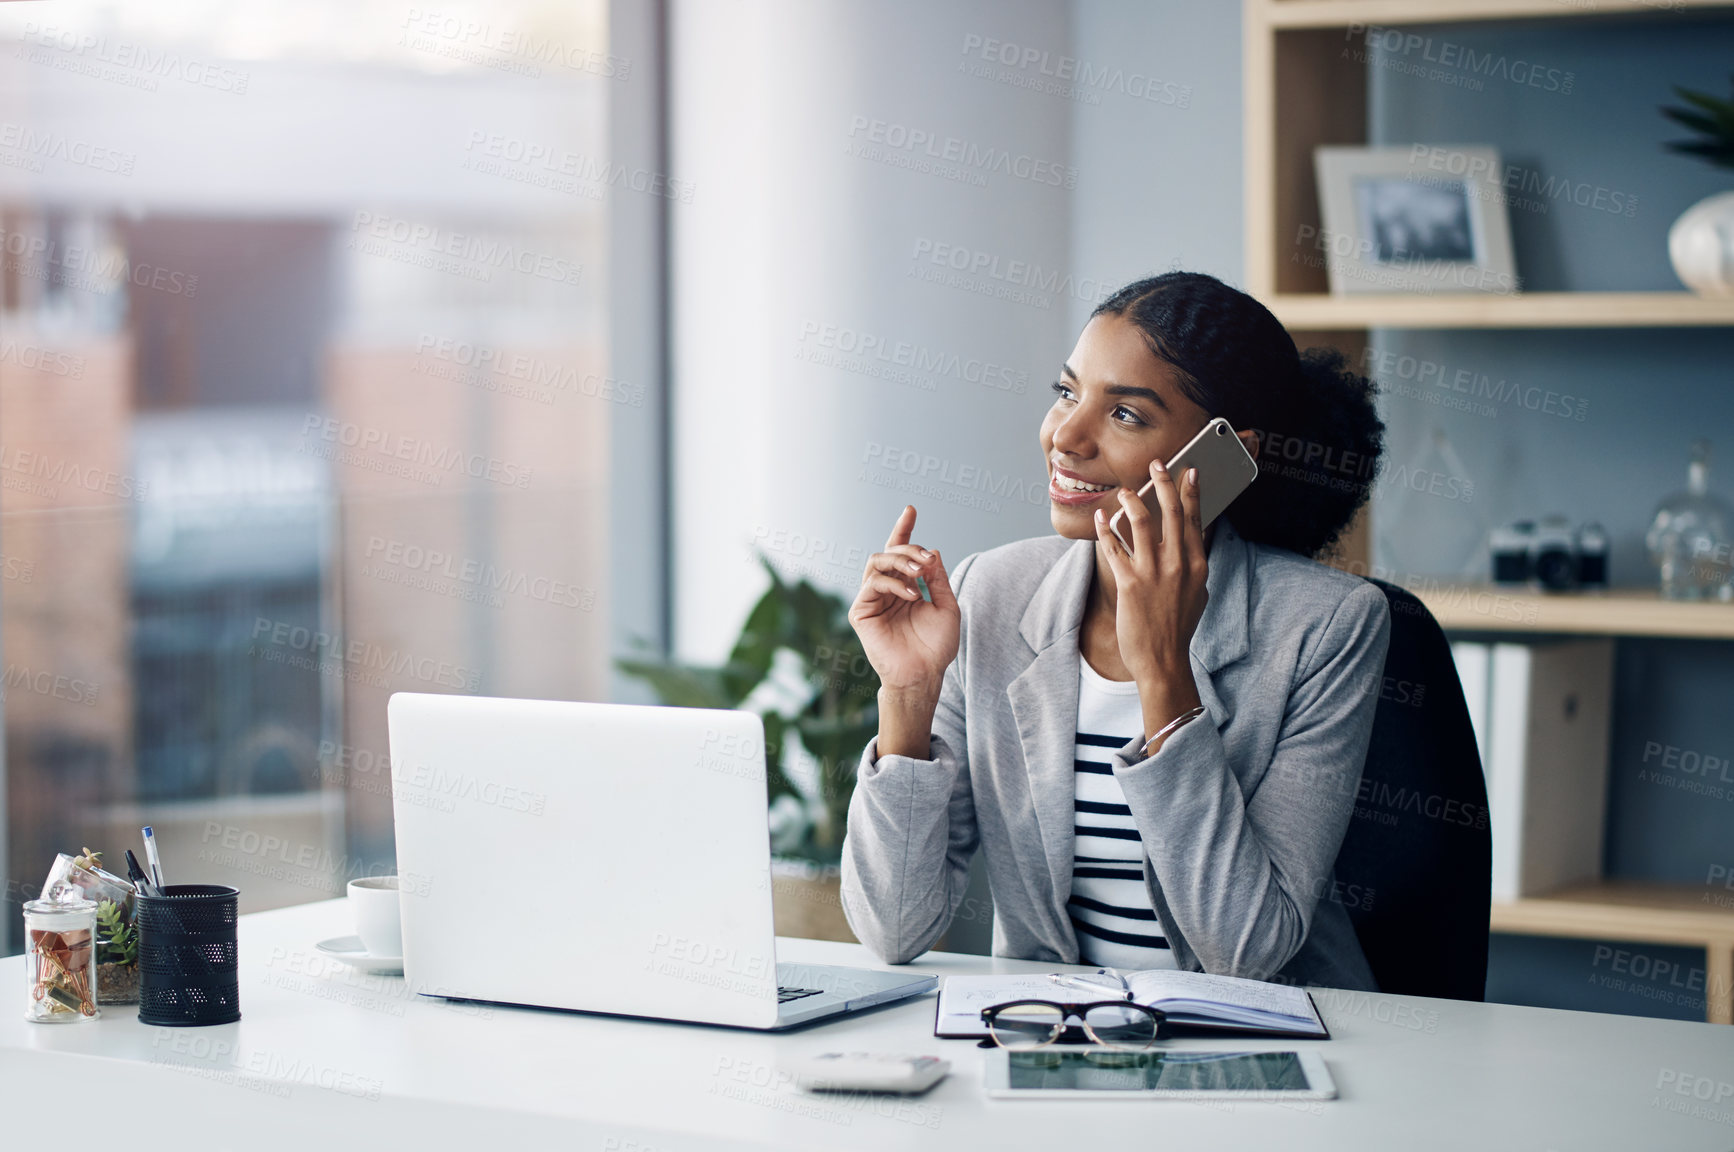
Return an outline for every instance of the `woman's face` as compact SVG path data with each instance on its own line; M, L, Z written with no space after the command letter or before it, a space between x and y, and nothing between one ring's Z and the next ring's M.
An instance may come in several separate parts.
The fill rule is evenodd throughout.
M1176 383L1176 370L1153 353L1136 326L1124 317L1104 314L1089 321L1055 385L1055 401L1041 424L1040 441L1048 472L1051 521L1057 534L1070 539L1097 539L1093 514L1100 507L1109 519L1123 506L1115 492L1122 487L1135 495L1149 479L1152 460L1168 460L1207 424L1210 414L1183 395ZM1087 493L1057 486L1062 474L1091 485L1109 485L1103 492Z

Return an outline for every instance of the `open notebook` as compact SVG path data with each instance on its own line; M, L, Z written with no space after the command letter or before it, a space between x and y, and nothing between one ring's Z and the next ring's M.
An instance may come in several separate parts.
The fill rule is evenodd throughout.
M1173 1030L1302 1038L1329 1039L1329 1034L1308 991L1298 987L1197 972L1155 969L1124 974L1135 1001L1165 1013ZM1116 999L1115 989L1105 987L1100 995L1053 982L1044 974L1022 975L961 975L946 977L937 1000L935 1035L941 1038L976 1038L988 1035L979 1013L988 1006L1023 999L1042 999L1061 1003Z

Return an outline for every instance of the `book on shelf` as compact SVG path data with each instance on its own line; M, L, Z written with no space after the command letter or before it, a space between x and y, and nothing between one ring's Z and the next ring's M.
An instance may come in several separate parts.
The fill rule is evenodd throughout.
M1614 643L1610 638L1530 643L1453 643L1452 650L1471 715L1487 781L1493 856L1492 898L1504 902L1599 878L1605 826Z
M1489 709L1489 693L1491 669L1491 644L1466 641L1453 641L1451 651L1471 720L1481 764L1485 775L1488 769L1490 750L1488 739Z

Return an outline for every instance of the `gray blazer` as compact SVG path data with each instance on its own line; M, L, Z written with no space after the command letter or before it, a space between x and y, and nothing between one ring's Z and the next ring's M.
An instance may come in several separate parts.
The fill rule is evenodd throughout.
M1370 991L1377 987L1342 903L1333 900L1333 864L1352 813L1382 677L1390 621L1383 593L1366 581L1284 550L1249 543L1219 519L1208 553L1207 604L1189 649L1194 677L1207 714L1180 727L1151 758L1138 759L1145 733L1113 753L1113 768L1143 838L1145 882L1159 922L1181 969ZM843 911L857 936L887 962L904 963L931 947L950 923L965 891L970 858L981 849L994 903L994 955L1075 964L1080 953L1067 908L1073 869L1074 746L1079 685L1079 632L1094 562L1094 542L1047 535L968 555L950 575L962 614L959 654L944 676L927 760L878 753L876 735L861 755L841 862Z

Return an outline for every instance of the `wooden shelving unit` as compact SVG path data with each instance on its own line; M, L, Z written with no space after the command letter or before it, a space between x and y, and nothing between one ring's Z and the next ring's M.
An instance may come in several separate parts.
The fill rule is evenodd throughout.
M1682 886L1603 881L1530 898L1493 904L1490 921L1495 932L1701 947L1707 953L1702 983L1694 989L1690 972L1673 974L1657 989L1706 1000L1706 1019L1711 1023L1734 1024L1734 891L1719 893ZM1610 979L1629 978L1635 983L1654 982L1646 959L1640 971L1610 959L1606 972ZM1712 902L1718 894L1728 897L1726 905Z
M1315 293L1280 293L1264 299L1268 307L1291 330L1333 330L1383 328L1466 329L1536 329L1598 327L1734 327L1734 297L1712 298L1681 292L1552 292L1509 295L1388 295L1332 296Z
M1734 890L1719 892L1695 887L1604 880L1536 897L1493 904L1490 927L1499 932L1701 947L1707 955L1702 986L1693 989L1687 973L1672 974L1664 991L1705 999L1708 1021L1734 1025ZM1447 630L1513 635L1566 634L1734 640L1734 604L1669 602L1650 591L1619 590L1602 593L1544 594L1489 585L1451 585L1413 590ZM1624 979L1611 962L1605 975L1610 979Z
M1554 0L1243 0L1247 290L1269 306L1302 346L1332 344L1357 363L1373 328L1508 329L1734 327L1734 299L1706 299L1682 292L1332 296L1320 255L1305 243L1322 225L1312 162L1315 146L1366 144L1367 68L1343 49L1357 45L1352 28L1514 20L1592 20L1613 17L1678 18L1681 10L1734 13L1734 0L1679 0L1666 11L1645 0L1600 0L1584 8ZM1606 881L1494 906L1490 924L1495 931L1703 947L1706 953L1706 1016L1713 1022L1734 1023L1734 908L1708 903L1703 889ZM1447 630L1524 634L1565 633L1734 640L1734 605L1670 603L1640 592L1551 596L1491 587L1451 586L1415 591ZM1365 572L1364 522L1334 561Z
M1622 589L1599 593L1548 594L1494 585L1442 585L1412 589L1442 626L1448 630L1505 633L1528 635L1553 633L1610 636L1734 640L1734 604L1664 601L1654 591Z
M1370 327L1520 328L1734 326L1734 299L1706 299L1685 292L1384 295L1331 296L1322 258L1302 237L1316 237L1321 223L1313 166L1313 149L1318 146L1366 144L1366 66L1345 49L1362 47L1354 28L1523 19L1561 21L1619 17L1678 18L1681 12L1734 14L1734 0L1672 0L1666 9L1651 0L1597 0L1592 8L1551 0L1243 0L1244 48L1247 291L1270 305L1292 332L1357 354Z
M1355 24L1394 26L1428 23L1479 22L1512 19L1580 19L1614 15L1672 15L1684 10L1712 10L1727 7L1726 0L1671 0L1666 7L1654 0L1596 0L1593 6L1574 7L1555 0L1268 0L1262 5L1270 10L1265 22L1271 26L1288 29L1323 28L1339 29Z

